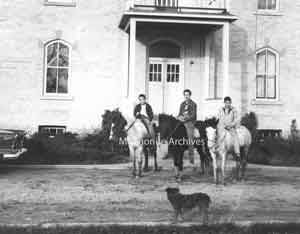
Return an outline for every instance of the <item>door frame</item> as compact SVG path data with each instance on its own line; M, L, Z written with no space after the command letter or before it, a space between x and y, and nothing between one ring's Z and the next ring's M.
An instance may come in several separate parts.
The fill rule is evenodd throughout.
M149 93L150 93L149 86L150 81L149 80L149 68L151 63L161 63L162 65L162 80L163 98L162 103L164 109L165 104L165 100L164 95L165 91L166 79L165 75L166 75L165 71L166 67L166 64L170 63L168 64L176 63L180 64L180 82L179 82L182 87L182 91L184 90L185 86L185 80L184 59L182 58L173 58L155 57L148 57L148 60L146 72L147 72L146 77L146 92L148 97L150 96Z

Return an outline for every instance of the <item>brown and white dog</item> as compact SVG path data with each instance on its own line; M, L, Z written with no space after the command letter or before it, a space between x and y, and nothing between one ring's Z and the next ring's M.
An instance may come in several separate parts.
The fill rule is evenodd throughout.
M186 195L188 194L181 194L179 189L177 188L168 188L166 189L167 195L167 197L171 204L174 209L174 222L178 221L179 214L182 217L184 211L186 210L190 210L194 208L198 208L200 213L203 217L203 222L205 225L208 221L208 211L211 200L209 196L207 194L203 193L197 193Z

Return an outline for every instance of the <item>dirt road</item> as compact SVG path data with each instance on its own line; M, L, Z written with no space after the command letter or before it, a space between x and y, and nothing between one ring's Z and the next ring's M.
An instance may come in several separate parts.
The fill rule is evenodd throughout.
M90 170L79 168L73 169L3 168L2 166L0 176L0 224L29 224L52 223L87 223L124 222L167 222L171 220L172 210L166 198L165 188L169 186L176 186L171 168L165 168L157 173L149 172L142 178L138 180L132 178L128 169L113 170L107 169L94 169ZM279 221L300 222L300 170L296 168L291 169L269 168L262 168L255 166L248 169L246 182L233 184L229 181L227 186L214 186L212 177L203 176L189 168L185 171L184 180L179 186L182 192L189 193L202 191L209 194L213 200L210 212L210 223L218 223L240 221L252 221L259 222L275 220ZM185 215L186 222L201 222L196 212L190 212Z

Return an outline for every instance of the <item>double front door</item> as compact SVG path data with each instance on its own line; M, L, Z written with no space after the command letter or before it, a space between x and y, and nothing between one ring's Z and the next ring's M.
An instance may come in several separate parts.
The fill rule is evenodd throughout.
M182 99L182 93L184 88L183 69L183 64L181 59L150 58L149 62L148 77L148 87L149 103L153 106L155 113L164 113L168 114L177 115L179 111L179 106Z

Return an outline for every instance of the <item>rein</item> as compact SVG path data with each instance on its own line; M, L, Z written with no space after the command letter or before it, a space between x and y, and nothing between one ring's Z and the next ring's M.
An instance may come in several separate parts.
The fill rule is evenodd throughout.
M136 118L129 126L125 131L126 133L133 127L137 120Z
M180 126L181 122L178 122L176 126L168 136L166 139L169 140L171 137L175 132L178 128Z

